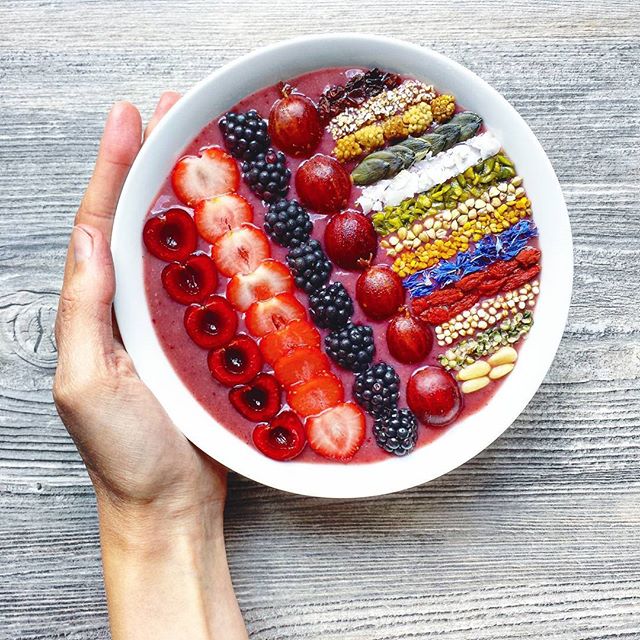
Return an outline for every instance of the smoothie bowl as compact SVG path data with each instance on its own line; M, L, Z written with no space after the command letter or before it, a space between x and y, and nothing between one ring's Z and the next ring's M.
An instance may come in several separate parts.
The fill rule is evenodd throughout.
M360 497L392 492L426 482L460 465L486 447L514 421L540 385L557 349L566 321L572 282L572 245L566 207L552 167L528 126L502 97L469 71L435 52L385 38L348 34L298 39L260 50L215 72L182 99L149 138L131 170L117 209L113 238L117 283L115 306L122 337L140 373L180 429L198 447L233 470L268 485L295 493L328 497Z

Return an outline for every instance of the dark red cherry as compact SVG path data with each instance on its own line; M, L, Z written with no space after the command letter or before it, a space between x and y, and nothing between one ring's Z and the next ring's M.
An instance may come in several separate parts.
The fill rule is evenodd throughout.
M164 261L182 261L195 251L197 246L197 230L193 219L184 209L174 208L163 212L147 220L143 230L143 241L148 251L154 256Z
M263 357L255 341L245 334L240 334L223 347L210 351L208 357L208 367L213 377L224 386L230 387L248 383L256 377L263 367Z
M372 223L368 217L355 211L346 211L333 216L326 225L324 238L326 251L330 259L341 268L349 270L363 270L375 258L377 251L377 235Z
M359 277L356 284L356 298L362 309L368 318L379 320L388 318L395 314L403 303L405 298L405 291L401 279L392 269L385 265L374 265L366 269Z
M189 304L201 302L215 291L218 281L217 273L213 262L210 257L205 254L193 254L183 262L174 262L167 265L162 271L161 278L163 286L172 299L182 304Z
M235 335L238 324L238 318L236 313L228 300L220 295L212 295L200 305L191 305L185 310L184 321L185 329L192 340L199 346L206 349L214 349L226 345Z
M265 373L259 373L251 383L231 389L229 393L230 402L239 413L248 420L256 422L269 421L277 414L281 406L281 387L273 375Z
M256 426L253 432L253 441L256 447L265 455L275 460L281 461L290 460L298 456L304 449L306 442L306 436L304 428L298 416L293 411L283 411L269 423L260 424Z

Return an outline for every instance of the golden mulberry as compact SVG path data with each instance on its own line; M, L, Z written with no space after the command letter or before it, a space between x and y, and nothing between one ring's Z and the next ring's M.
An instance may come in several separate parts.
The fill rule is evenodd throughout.
M402 116L396 115L387 119L382 123L383 133L386 140L403 139L409 136L409 130L407 126L403 121Z
M438 96L431 101L431 110L434 118L437 122L442 123L446 122L453 117L456 108L455 99L452 95L443 94Z
M374 124L366 126L358 130L355 134L355 139L365 151L370 151L378 148L384 145L385 141L384 133L382 127Z
M433 118L430 105L425 102L421 102L411 107L403 114L402 119L408 129L410 134L418 134L423 132L431 125Z
M338 161L345 162L362 155L365 151L361 146L356 139L355 134L350 134L338 140L333 151L333 153Z

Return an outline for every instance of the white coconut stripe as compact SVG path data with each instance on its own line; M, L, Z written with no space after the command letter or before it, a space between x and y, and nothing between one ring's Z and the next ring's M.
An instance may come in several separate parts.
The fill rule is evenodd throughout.
M457 145L446 151L434 156L430 156L407 169L403 170L391 179L383 180L362 189L362 193L357 201L365 213L376 210L382 210L386 205L396 206L406 199L423 192L458 175L479 162L493 156L501 150L501 144L492 133L486 132Z

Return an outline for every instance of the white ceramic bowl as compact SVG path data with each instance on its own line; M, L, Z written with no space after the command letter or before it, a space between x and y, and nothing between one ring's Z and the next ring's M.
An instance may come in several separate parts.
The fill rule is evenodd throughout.
M544 379L562 337L571 297L573 264L571 232L566 207L556 175L538 140L513 107L496 91L470 71L442 55L421 47L384 37L354 34L340 34L299 38L260 49L217 70L187 93L153 132L132 166L118 205L112 241L117 277L115 308L122 337L140 375L163 404L168 413L190 441L229 468L266 485L304 495L338 498L354 498L389 493L422 484L450 471L475 456L505 431L524 409ZM165 356L154 331L145 298L141 234L146 213L183 149L207 123L249 94L261 88L315 69L334 66L379 67L411 75L434 85L441 92L451 93L468 109L481 114L488 128L500 139L523 177L539 231L543 258L542 286L535 313L534 327L521 349L518 366L483 409L456 424L431 444L422 447L406 458L390 458L370 464L321 464L273 461L250 447L213 420L182 383Z

